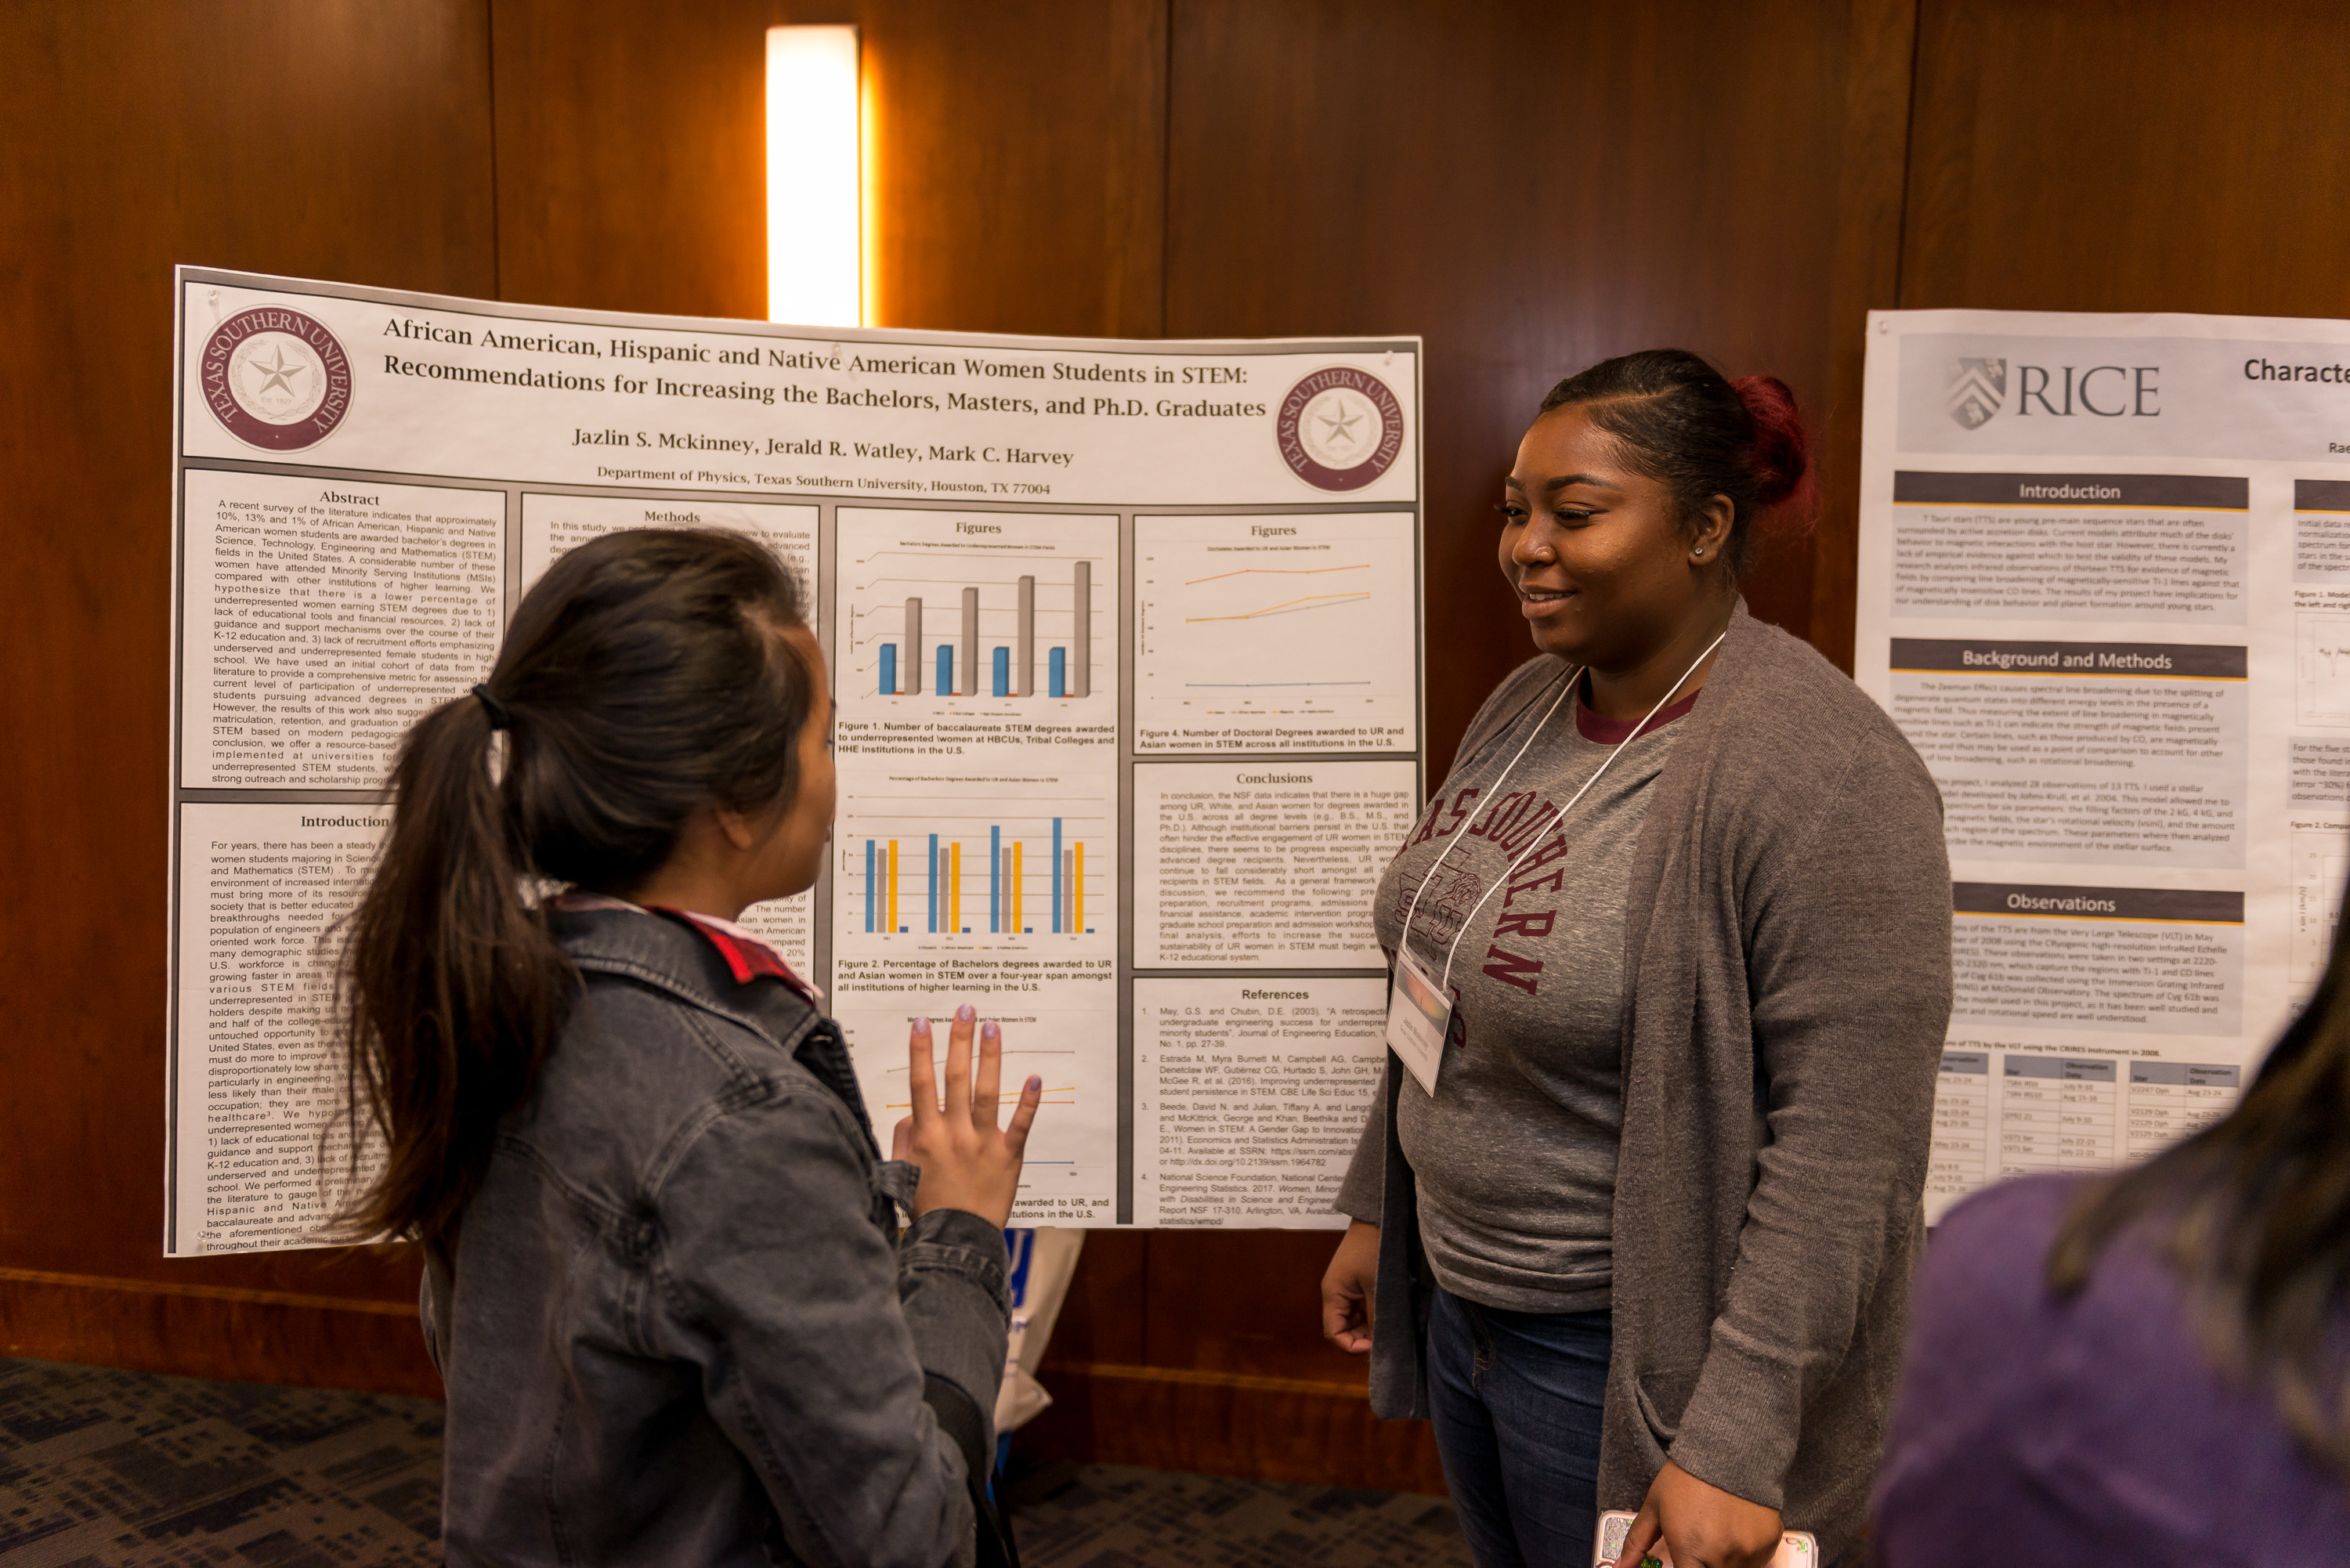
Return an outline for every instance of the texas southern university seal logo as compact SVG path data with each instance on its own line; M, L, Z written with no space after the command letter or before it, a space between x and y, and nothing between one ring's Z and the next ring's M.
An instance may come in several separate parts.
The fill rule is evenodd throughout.
M1969 431L1979 428L2002 410L2007 376L2007 363L2004 358L1959 358L1952 359L1946 404L1951 418Z
M1304 482L1325 491L1352 491L1370 484L1389 470L1400 453L1404 434L1402 410L1393 391L1376 376L1354 367L1340 366L1316 370L1297 382L1277 406L1275 437L1284 463Z
M285 452L311 447L333 432L348 413L352 389L351 365L342 346L326 327L305 313L271 305L247 309L222 322L206 341L199 370L204 402L224 428L244 443L267 451Z

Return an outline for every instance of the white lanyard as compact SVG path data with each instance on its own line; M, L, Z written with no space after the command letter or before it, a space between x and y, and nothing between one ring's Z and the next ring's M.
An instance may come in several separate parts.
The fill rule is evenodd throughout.
M1418 904L1461 835L1455 833L1428 870L1412 898L1399 940L1397 971L1391 992L1388 1042L1432 1096L1452 1010L1448 981L1459 944L1493 891L1506 885L1523 863L1544 839L1546 829L1564 819L1633 740L1639 736L1727 637L1727 628L1700 654L1568 801L1537 826L1526 845L1462 919L1448 950L1442 975L1432 983L1408 951ZM1492 787L1496 794L1566 695L1574 691L1586 667L1577 667Z

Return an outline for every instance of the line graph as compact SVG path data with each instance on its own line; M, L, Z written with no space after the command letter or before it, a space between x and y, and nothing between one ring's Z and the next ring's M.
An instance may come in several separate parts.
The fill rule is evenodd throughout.
M2301 723L2350 728L2350 615L2302 612L2296 617L2296 717Z
M1214 621L1248 620L1317 608L1328 608L1338 605L1365 601L1372 597L1367 591L1349 594L1316 595L1285 601L1258 609L1222 616L1196 616L1185 618L1188 625Z
M1305 568L1242 568L1190 580L1184 586L1192 587L1238 576L1294 576L1324 575L1338 572L1367 571L1371 569L1369 563L1357 563L1342 566Z
M1135 525L1135 689L1139 750L1388 749L1416 743L1413 641L1418 612L1416 565L1408 513L1138 517Z

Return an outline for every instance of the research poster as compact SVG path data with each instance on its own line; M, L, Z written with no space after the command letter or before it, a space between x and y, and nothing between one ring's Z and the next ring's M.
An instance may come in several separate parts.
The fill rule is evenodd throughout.
M818 887L743 917L827 994L884 1132L906 1111L906 1025L969 1000L1004 1027L1007 1080L1040 1073L1046 1085L1015 1224L1323 1227L1382 1061L1383 966L1368 921L1372 886L1424 789L1418 340L1159 343L922 334L573 312L182 267L177 284L167 1252L179 1255L315 1244L347 1151L321 1137L342 1089L328 1033L336 922L352 907L389 820L383 781L404 727L484 678L517 599L563 551L619 528L712 526L758 535L799 574L835 683L840 812Z
M1978 1186L2022 1171L2113 1169L2144 1158L2229 1109L2324 970L2350 867L2350 322L2245 317L1921 311L1874 314L1868 323L1856 675L1908 733L1940 787L1952 865L1956 1004L1940 1074L1929 1182L1929 1221Z

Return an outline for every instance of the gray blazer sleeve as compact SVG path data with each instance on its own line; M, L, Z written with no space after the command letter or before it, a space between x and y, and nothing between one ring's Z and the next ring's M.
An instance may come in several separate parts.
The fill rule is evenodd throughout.
M656 1332L705 1366L705 1406L762 1478L793 1554L805 1563L933 1568L968 1554L974 1521L962 1456L925 1400L926 1380L945 1379L991 1413L1007 1347L1006 1253L1001 1232L977 1217L946 1210L922 1217L899 1245L875 1223L875 1169L846 1110L819 1090L785 1093L720 1115L681 1154L661 1188Z
M1383 1064L1355 1152L1334 1205L1334 1210L1359 1221L1374 1224L1381 1223L1387 1148L1387 1065Z
M1728 1283L1696 1386L1684 1407L1669 1457L1690 1474L1748 1499L1776 1504L1814 1395L1842 1367L1887 1258L1900 1253L1895 1232L1918 1224L1937 1075L1952 998L1950 880L1938 794L1922 765L1898 737L1883 732L1861 739L1828 796L1750 870L1743 907L1754 1049L1769 1092L1762 1109L1767 1130Z

